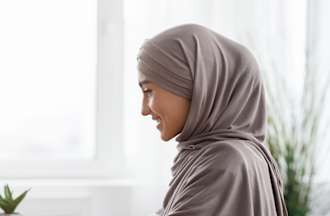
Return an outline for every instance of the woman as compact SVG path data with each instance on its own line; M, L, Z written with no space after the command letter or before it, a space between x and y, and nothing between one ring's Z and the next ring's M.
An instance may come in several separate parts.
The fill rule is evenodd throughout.
M266 127L266 116L264 91L257 63L251 53L243 46L205 27L194 24L186 24L169 29L146 41L141 48L138 57L139 84L144 92L142 110L142 115L151 115L153 119L159 122L157 126L161 134L161 138L166 142L176 136L178 152L174 160L172 171L173 176L163 203L163 207L159 214L165 216L282 216L287 214L283 197L282 182L276 165L264 143Z

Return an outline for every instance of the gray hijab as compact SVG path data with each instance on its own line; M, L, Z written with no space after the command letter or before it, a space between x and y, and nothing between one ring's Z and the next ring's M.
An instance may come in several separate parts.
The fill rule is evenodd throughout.
M264 144L266 128L266 114L264 90L257 62L251 53L243 46L203 26L194 24L186 24L169 29L146 41L141 48L138 57L138 68L147 78L166 90L190 100L191 104L188 116L182 132L176 137L178 153L175 158L172 168L173 178L169 185L169 189L164 200L162 215L170 216L189 215L217 215L221 216L228 215L287 215L283 194L282 182L278 168L270 153ZM236 161L243 161L248 171L243 175L241 171L242 163ZM223 191L236 181L241 183L231 186L230 192ZM243 197L247 198L244 202L249 204L240 204L239 200ZM210 197L208 201L204 197Z

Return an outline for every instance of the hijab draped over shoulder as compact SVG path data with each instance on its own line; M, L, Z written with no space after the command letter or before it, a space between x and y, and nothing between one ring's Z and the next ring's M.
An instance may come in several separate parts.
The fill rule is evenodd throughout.
M160 214L166 216L287 216L283 195L282 180L277 166L269 151L264 143L266 130L266 115L264 89L257 62L248 49L238 43L223 36L203 26L195 24L185 24L168 29L146 41L140 49L138 56L138 67L139 73L143 73L147 78L166 90L190 100L190 109L183 130L176 138L178 151L171 169L173 177L163 202L163 208Z

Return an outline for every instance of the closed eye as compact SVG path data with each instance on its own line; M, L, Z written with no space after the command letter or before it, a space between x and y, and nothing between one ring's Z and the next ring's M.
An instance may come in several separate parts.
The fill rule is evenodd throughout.
M143 90L143 93L149 96L152 92L153 91L149 89L147 90Z
M151 92L151 90L143 90L143 93L147 93Z

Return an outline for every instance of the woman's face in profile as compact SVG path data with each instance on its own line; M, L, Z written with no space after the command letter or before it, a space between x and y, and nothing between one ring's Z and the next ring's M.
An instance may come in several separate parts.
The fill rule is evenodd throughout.
M171 139L181 132L183 128L189 111L190 103L186 98L178 96L160 87L156 84L148 80L142 75L140 75L139 80L140 85L143 92L142 110L141 115L146 116L151 115L153 120L157 121L157 127L161 134L161 140L167 141Z

